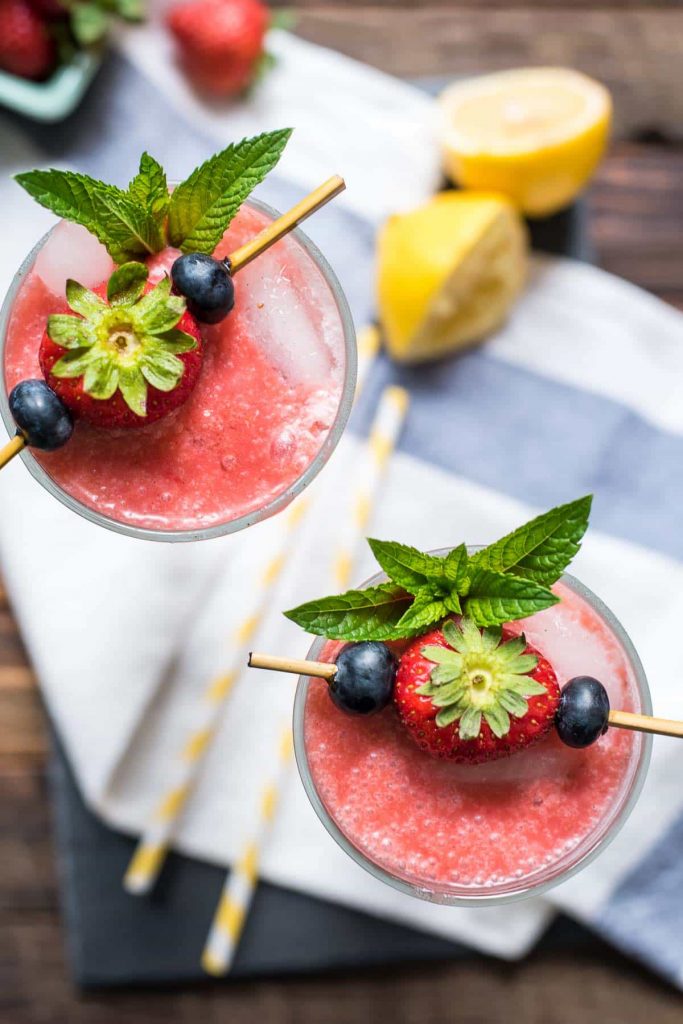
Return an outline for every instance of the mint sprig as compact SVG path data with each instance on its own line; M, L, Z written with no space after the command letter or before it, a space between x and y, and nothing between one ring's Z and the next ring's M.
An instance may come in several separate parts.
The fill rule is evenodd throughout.
M587 528L592 502L592 495L588 495L570 503L556 507L483 549L473 556L472 562L479 567L501 573L514 571L515 575L533 580L547 587L557 580L579 549L581 539Z
M120 189L79 173L51 169L30 171L17 176L16 180L40 204L65 219L82 225L104 244L115 262L122 263L130 259L142 259L162 249L165 245L160 224L127 193Z
M126 190L80 173L55 169L29 171L17 175L16 180L36 201L60 217L84 226L103 244L117 264L143 260L170 244L188 252L211 254L242 204L252 191L276 165L291 134L291 128L264 133L231 145L202 164L169 195L165 171L152 156L143 152L139 170Z
M171 197L168 222L168 232L170 243L186 252L212 253L226 228L245 199L277 163L291 134L292 129L282 129L263 134L230 146L212 157L194 171L189 178L175 189Z
M464 543L455 548L443 559L400 543L369 539L369 544L379 564L389 578L389 582L366 590L355 590L303 604L284 614L312 634L348 641L401 639L421 634L450 614L464 614L479 627L491 627L532 615L557 603L558 599L551 589L578 550L587 526L592 497L587 496L542 514L495 543L470 556Z

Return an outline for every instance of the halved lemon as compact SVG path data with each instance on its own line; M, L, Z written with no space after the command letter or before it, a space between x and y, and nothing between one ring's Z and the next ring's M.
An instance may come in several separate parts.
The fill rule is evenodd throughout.
M451 179L465 188L492 189L508 195L525 214L533 217L551 214L570 203L588 182L604 152L610 130L612 107L610 94L604 86L580 72L562 68L527 68L483 76L449 86L440 96L441 138L445 168Z
M438 194L417 209L390 217L379 233L377 260L377 294L379 314L386 346L391 356L400 362L418 362L436 358L483 339L503 322L512 303L522 287L526 276L527 234L519 213L511 202L500 195L470 191L451 191Z

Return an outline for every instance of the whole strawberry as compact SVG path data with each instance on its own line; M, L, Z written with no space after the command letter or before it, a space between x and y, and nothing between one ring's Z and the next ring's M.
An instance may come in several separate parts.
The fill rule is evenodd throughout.
M182 65L197 86L204 91L219 96L233 96L244 92L256 78L264 61L264 37L270 21L270 11L260 0L185 0L172 8L168 15L168 24L177 42Z
M131 262L119 267L111 277L106 290L90 291L72 280L67 282L67 302L76 315L63 313L51 315L39 350L40 365L47 383L75 416L103 429L143 427L165 416L188 398L197 381L202 361L202 341L197 321L186 311L184 298L170 294L170 279L166 277L153 288L147 284L148 269L143 263Z
M441 627L412 641L401 657L393 696L401 721L417 744L431 756L467 764L478 764L510 755L536 743L552 729L560 695L557 679L551 664L521 638L505 630L481 629L464 616L459 623L449 619Z
M31 6L27 0L0 0L0 69L23 78L38 81L46 79L55 68L57 55L54 41L44 20Z

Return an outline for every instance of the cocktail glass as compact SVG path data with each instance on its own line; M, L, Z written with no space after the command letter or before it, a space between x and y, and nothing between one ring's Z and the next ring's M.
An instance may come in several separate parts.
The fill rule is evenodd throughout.
M301 676L298 683L294 708L294 742L298 769L309 800L325 828L343 850L374 877L400 891L431 902L453 906L510 902L542 893L574 875L592 861L613 841L637 802L646 774L651 752L652 736L611 729L610 734L619 734L621 775L591 827L568 843L565 829L559 850L549 841L549 854L534 869L509 871L463 882L433 870L422 872L411 863L410 841L399 855L383 856L383 843L400 841L403 820L388 820L384 833L374 815L372 835L364 828L362 800L383 802L375 789L382 786L367 759L377 755L372 749L352 752L353 728L373 728L372 720L343 715L324 694L324 704L312 712L313 689L325 686L324 681ZM435 787L447 781L467 788L470 813L480 812L476 833L486 849L488 844L504 844L513 852L518 838L519 814L507 836L497 817L497 832L492 831L485 807L492 787L519 808L527 796L536 821L543 822L543 810L530 804L542 802L534 766L544 743L554 743L566 775L556 783L566 788L565 800L571 800L587 759L603 740L583 752L562 748L555 735L528 751L482 766L468 766L434 761L416 747L397 721L386 734L389 742L406 743L407 768L400 761L386 786L405 787L408 801L412 778L433 769ZM552 632L553 616L566 604L591 621L608 645L616 680L602 679L616 706L650 715L650 693L641 662L626 632L611 611L581 582L566 573L556 588L566 601L534 617ZM592 674L598 651L594 634L581 634L578 625L569 675ZM344 749L348 750L348 769L356 773L355 785L344 790L352 805L334 805L339 790L325 779L325 764L344 763ZM342 645L318 638L306 657L314 661L333 661ZM453 818L434 819L429 827L441 829L440 840L459 824L454 802ZM329 705L331 722L345 731L341 735L333 728L321 731L320 707L325 716ZM528 636L531 643L552 660L552 654L544 651L542 638ZM387 579L379 573L362 586L373 586ZM396 716L391 706L379 715ZM529 850L519 849L520 863ZM477 807L477 785L483 798ZM567 629L558 619L558 632ZM448 549L431 552L443 556ZM312 743L317 751L312 763ZM557 671L560 684L567 682Z
M320 251L298 228L285 241L277 244L296 247L298 266L304 266L316 288L325 288L329 293L330 317L327 328L338 350L333 354L342 366L336 412L317 449L307 465L283 486L281 490L247 511L216 522L180 527L168 527L161 521L158 527L123 520L74 496L50 473L48 460L26 449L21 455L30 473L49 492L70 509L86 519L116 532L144 539L170 542L206 539L236 532L267 518L282 510L309 485L329 459L343 432L350 412L356 381L356 351L354 326L348 304L336 276ZM8 326L18 294L37 257L52 234L52 230L42 238L26 258L15 276L0 312L0 350L4 369ZM14 434L16 427L9 411L5 372L0 390L0 413L10 436ZM251 210L262 214L264 219L274 220L280 214L264 203L250 199L245 205ZM283 339L285 344L297 344L297 337ZM197 478L196 487L202 488L202 480ZM269 458L269 452L264 452L264 459ZM249 270L257 267L257 259Z

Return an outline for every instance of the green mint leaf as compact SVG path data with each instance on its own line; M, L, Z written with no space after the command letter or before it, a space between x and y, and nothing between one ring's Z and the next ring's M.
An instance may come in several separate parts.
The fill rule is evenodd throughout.
M212 157L199 167L172 192L169 206L168 227L170 243L185 252L212 253L241 205L253 190L276 165L291 134L291 129L282 129L246 139L230 146Z
M83 3L74 3L69 9L70 13L70 26L76 41L79 45L85 47L90 46L100 41L106 36L109 26L109 15L103 8L95 3Z
M429 587L417 592L412 603L396 625L397 630L402 631L402 636L410 636L423 631L431 625L440 621L447 613L443 600L435 597Z
M75 312L86 318L91 317L96 317L107 308L106 302L98 295L72 279L68 279L66 283L66 297L69 307Z
M443 570L445 576L452 588L452 592L462 596L466 593L466 587L468 579L468 572L469 560L466 545L463 543L451 551L443 560Z
M142 294L148 278L148 268L140 262L134 261L121 265L110 277L107 286L107 299L111 305L125 305L134 303Z
M87 324L81 318L67 314L50 314L47 320L47 333L51 340L61 347L68 349L87 347L93 343L93 339L87 328Z
M441 596L450 588L444 585L444 560L424 553L413 547L399 543L368 538L368 543L379 565L392 581L414 594L427 588L431 590L434 597Z
M565 569L579 549L582 537L587 529L592 500L592 496L588 496L550 510L477 553L470 560L472 567L487 569L500 573L512 571L516 576L527 578L549 587L559 579Z
M30 171L16 176L17 182L40 204L60 217L84 226L105 246L115 262L120 264L136 258L143 258L162 249L165 243L160 227L146 209L142 207L126 192L85 175L72 172L51 169Z
M334 639L356 641L398 639L403 635L396 632L396 625L412 599L402 590L389 582L378 586L308 602L286 612L286 617L310 633Z
M165 217L170 203L170 196L165 172L162 166L148 153L144 152L141 157L139 171L128 187L128 193L133 200L148 211L157 223L161 223Z
M478 568L473 572L469 594L465 602L465 613L479 626L492 626L527 617L557 603L559 599L548 589L532 580L514 576L510 574L494 572L487 569Z
M462 609L459 595L454 591L443 598L444 604L447 611L454 614L460 614Z

